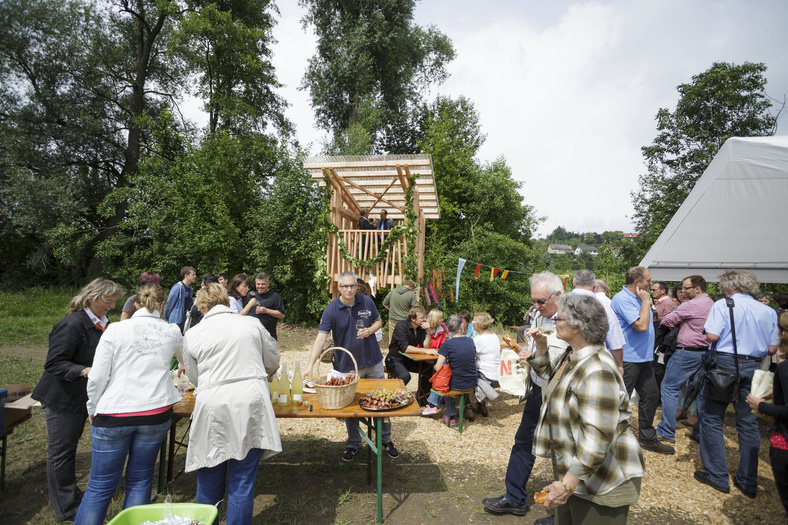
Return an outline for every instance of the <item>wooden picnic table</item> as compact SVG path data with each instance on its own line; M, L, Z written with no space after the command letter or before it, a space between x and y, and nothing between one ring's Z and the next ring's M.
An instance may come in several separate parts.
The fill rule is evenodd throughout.
M417 403L413 402L405 407L386 411L373 411L362 409L358 402L368 393L378 390L405 390L405 384L400 379L360 379L353 402L345 408L334 410L320 408L316 394L304 393L302 402L296 405L292 404L286 406L272 405L277 418L353 418L362 437L369 446L367 458L367 483L372 484L372 453L375 459L377 503L377 522L382 524L382 458L383 452L381 426L384 418L395 417L420 416L422 411ZM183 402L173 405L173 422L170 429L169 444L165 441L162 446L159 475L159 492L163 493L167 483L174 479L174 458L176 450L175 444L187 446L185 432L179 441L176 436L177 422L183 418L190 418L194 408L195 398L190 390L183 397ZM360 427L359 421L367 426L366 432ZM374 440L368 435L374 432ZM165 450L169 451L165 458Z
M433 366L437 361L438 356L430 354L403 352L402 355L418 363L418 376L417 401L426 401L426 400L430 393L429 381L422 381L422 375L427 373L432 377Z

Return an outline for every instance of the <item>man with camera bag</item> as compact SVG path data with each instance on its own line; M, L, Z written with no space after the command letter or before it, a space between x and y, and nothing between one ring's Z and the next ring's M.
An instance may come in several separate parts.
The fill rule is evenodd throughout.
M754 371L760 369L763 357L776 353L778 341L777 317L775 311L753 299L760 289L760 283L754 275L747 271L730 269L720 275L720 286L726 298L715 302L704 325L707 339L712 343L716 342L716 371L726 371L739 379L740 389L735 402L740 461L733 483L748 498L756 498L758 453L761 442L757 419L746 401ZM708 377L711 371L707 371L707 383L699 399L700 449L703 470L694 472L695 479L723 493L730 493L723 429L723 421L728 402L711 399Z

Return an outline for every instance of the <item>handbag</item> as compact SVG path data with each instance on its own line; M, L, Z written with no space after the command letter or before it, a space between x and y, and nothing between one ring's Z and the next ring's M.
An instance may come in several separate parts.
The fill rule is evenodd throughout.
M448 363L445 363L439 370L434 373L430 380L432 384L432 389L437 392L444 394L450 390L450 383L452 372Z
M741 381L738 358L733 307L734 307L734 302L732 298L725 298L728 307L730 312L730 319L736 369L736 373L716 367L710 370L706 371L705 376L706 382L705 397L712 400L724 403L737 403L740 401L741 387Z

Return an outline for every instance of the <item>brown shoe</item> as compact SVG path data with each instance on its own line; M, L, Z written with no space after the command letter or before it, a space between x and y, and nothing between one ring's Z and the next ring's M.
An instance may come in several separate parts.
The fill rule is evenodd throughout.
M669 455L675 454L675 450L673 447L663 443L658 440L651 442L647 442L639 439L639 443L642 449L651 451L662 454Z
M474 409L474 411L478 413L484 417L488 417L488 411L486 403L486 401L482 401L478 403Z
M689 427L694 427L697 422L698 418L697 415L691 415L686 419L680 422L683 424Z
M688 416L687 412L680 410L677 409L676 420L678 421L685 420L689 417Z

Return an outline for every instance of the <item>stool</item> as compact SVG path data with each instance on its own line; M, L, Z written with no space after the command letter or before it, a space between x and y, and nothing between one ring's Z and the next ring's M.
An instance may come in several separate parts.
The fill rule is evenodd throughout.
M451 415L452 400L459 397L459 423L456 429L459 433L462 433L463 429L464 408L467 398L467 396L474 393L476 389L472 389L464 391L449 390L448 392L442 393L431 390L431 392L445 399L446 407L446 412L448 421L447 425L451 427Z

